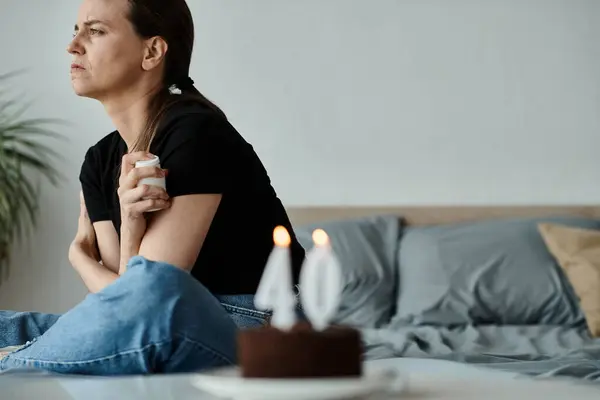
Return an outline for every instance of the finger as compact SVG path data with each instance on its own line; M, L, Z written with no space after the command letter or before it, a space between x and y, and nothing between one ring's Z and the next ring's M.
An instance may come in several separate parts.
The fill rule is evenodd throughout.
M131 170L135 168L135 162L139 161L151 159L155 156L147 152L140 151L136 152L130 153L124 155L122 159L121 171L121 175L127 175Z
M141 179L154 177L159 178L165 177L166 175L165 171L158 167L154 166L148 167L141 167L132 169L129 173L125 178L121 185L125 190L130 189L136 187Z
M122 205L138 202L144 199L157 199L168 200L169 197L166 191L161 187L150 185L141 185L141 186L127 191L121 196L120 201Z
M155 211L167 209L171 206L171 201L167 200L159 199L146 199L130 205L130 214L140 214L151 211Z

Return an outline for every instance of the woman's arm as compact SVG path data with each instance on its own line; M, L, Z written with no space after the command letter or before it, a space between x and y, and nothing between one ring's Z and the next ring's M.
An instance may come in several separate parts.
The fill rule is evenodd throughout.
M119 267L119 275L125 273L129 259L139 254L139 249L148 226L147 219L153 218L171 206L167 192L161 187L137 184L144 178L157 177L162 178L166 177L166 171L157 167L146 167L134 168L136 162L153 156L144 152L127 153L123 158L122 162L118 193L121 212L121 225ZM149 210L157 210L148 214Z
M102 172L107 166L101 160L100 148L96 145L88 149L81 167L79 178L81 184L80 199L80 220L78 233L79 243L84 240L93 238L94 248L99 250L99 260L103 266L116 273L118 272L119 252L119 241L117 233L111 220L111 214L105 200L106 194L102 179Z
M122 224L121 234L120 253L119 267L118 271L119 275L123 274L126 271L127 265L131 257L138 255L142 239L141 237L130 230L126 224Z
M119 238L112 222L110 221L100 221L93 224L94 229L96 234L100 258L103 266L116 274L119 272L120 250Z
M120 276L101 264L92 256L93 252L89 243L76 240L72 242L69 251L69 260L74 268L79 274L89 291L93 293L97 293L116 280Z
M171 207L167 210L161 212L154 219L149 222L148 227L139 247L139 255L154 261L167 263L189 271L193 268L221 200L222 195L212 194L196 194L182 196L171 199Z
M97 251L96 242L96 232L90 220L82 193L80 193L80 212L78 220L78 228L75 238L71 244L69 250L69 260L74 268L79 274L90 292L95 293L101 290L115 280L118 276L115 272L111 271L107 266L100 264L101 256ZM102 246L106 250L106 246Z

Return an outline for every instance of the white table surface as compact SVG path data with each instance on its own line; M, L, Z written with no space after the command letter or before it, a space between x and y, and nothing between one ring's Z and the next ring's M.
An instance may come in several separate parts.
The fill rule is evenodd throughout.
M600 399L600 384L580 383L562 380L535 380L513 374L446 361L403 358L373 361L368 364L394 367L406 373L409 379L410 387L407 393L387 397L378 395L376 399L508 399L596 399ZM118 378L95 378L17 377L10 375L0 375L0 399L55 399L92 400L101 399L192 400L214 400L215 398L196 389L190 382L192 375L178 375Z

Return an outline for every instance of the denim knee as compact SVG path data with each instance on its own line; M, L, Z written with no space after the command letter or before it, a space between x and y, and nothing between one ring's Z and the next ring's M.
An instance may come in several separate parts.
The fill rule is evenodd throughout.
M209 367L233 364L236 360L236 342L237 327L220 303L209 291L187 272L167 264L153 262L140 257L135 257L130 261L128 270L116 281L98 293L88 295L84 301L65 314L44 334L33 343L2 360L2 368L28 367L44 369L64 373L77 373L106 375L136 373L169 372L189 372Z
M156 326L169 331L168 335L177 335L189 341L211 348L225 358L231 360L235 360L235 341L237 327L217 298L203 285L188 272L168 264L149 260L137 255L130 260L127 271L119 280L120 286L114 285L105 291L105 300L114 297L119 298L126 295L130 298L127 303L132 305L126 312L133 318L141 316L145 319L159 322ZM121 293L126 290L127 294Z

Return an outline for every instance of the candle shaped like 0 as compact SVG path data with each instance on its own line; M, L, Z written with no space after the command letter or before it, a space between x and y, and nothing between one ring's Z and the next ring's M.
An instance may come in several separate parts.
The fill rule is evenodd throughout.
M303 310L315 330L322 330L326 329L338 308L341 296L342 282L341 267L331 247L328 235L322 229L316 229L312 235L315 246L308 253L300 274L300 281L302 304Z
M272 310L273 314L271 320L271 325L280 329L285 330L290 328L295 324L296 320L295 308L296 304L296 297L293 291L293 285L291 269L290 245L291 241L290 235L283 226L279 226L274 229L273 238L275 245L268 259L256 293L254 299L255 306L259 309L266 310Z

